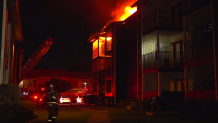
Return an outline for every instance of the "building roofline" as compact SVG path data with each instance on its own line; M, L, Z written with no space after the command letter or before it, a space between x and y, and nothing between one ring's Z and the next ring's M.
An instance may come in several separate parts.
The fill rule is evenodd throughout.
M118 24L124 22L122 21L114 21L109 23L104 27L103 28L101 31L102 33L108 31L111 27L112 26L115 24Z
M110 29L112 25L121 23L124 21L114 21L109 23L103 27L99 34L89 38L88 41L89 42L93 42L99 38L97 37L99 37L105 34L105 32L109 30Z

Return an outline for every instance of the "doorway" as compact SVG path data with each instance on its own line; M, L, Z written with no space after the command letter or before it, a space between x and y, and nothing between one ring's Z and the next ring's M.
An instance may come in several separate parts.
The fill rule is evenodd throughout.
M174 82L174 91L176 92L180 92L185 90L184 87L185 87L184 84L184 79L175 79Z
M183 46L182 41L184 40L180 40L173 43L173 55L174 59L173 57L174 61L174 65L178 66L182 65L183 61L182 57L183 55Z

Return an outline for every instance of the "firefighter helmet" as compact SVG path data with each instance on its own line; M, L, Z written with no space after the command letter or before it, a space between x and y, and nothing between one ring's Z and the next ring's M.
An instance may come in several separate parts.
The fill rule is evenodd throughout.
M49 90L54 90L54 87L56 87L52 84L50 84L49 88L51 89Z

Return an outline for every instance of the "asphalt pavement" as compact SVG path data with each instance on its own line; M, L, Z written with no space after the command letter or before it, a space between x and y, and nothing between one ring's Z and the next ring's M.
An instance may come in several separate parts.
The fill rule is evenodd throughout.
M110 118L108 112L109 111L101 111L90 108L85 105L81 105L73 104L75 105L69 104L60 104L59 107L59 113L56 121L58 122L56 123L110 123ZM47 123L48 113L46 105L41 105L43 106L37 106L35 112L34 110L34 115L32 119L26 122L27 123Z
M115 107L111 107L92 105L82 105L63 104L59 105L59 114L57 118L57 123L214 123L205 118L203 120L199 118L195 119L189 118L187 118L177 113L161 113L154 115L148 115L148 113L143 111L134 111L123 108ZM28 121L25 123L47 123L48 113L46 105L42 105L44 106L37 106L32 119Z

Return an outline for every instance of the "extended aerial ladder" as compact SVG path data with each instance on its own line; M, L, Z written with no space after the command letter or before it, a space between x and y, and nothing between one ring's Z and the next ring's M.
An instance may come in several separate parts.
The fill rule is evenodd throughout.
M53 38L48 38L34 53L26 63L22 66L21 71L21 80L23 80L24 76L34 68L35 66L40 60L47 52L50 48L53 43Z

